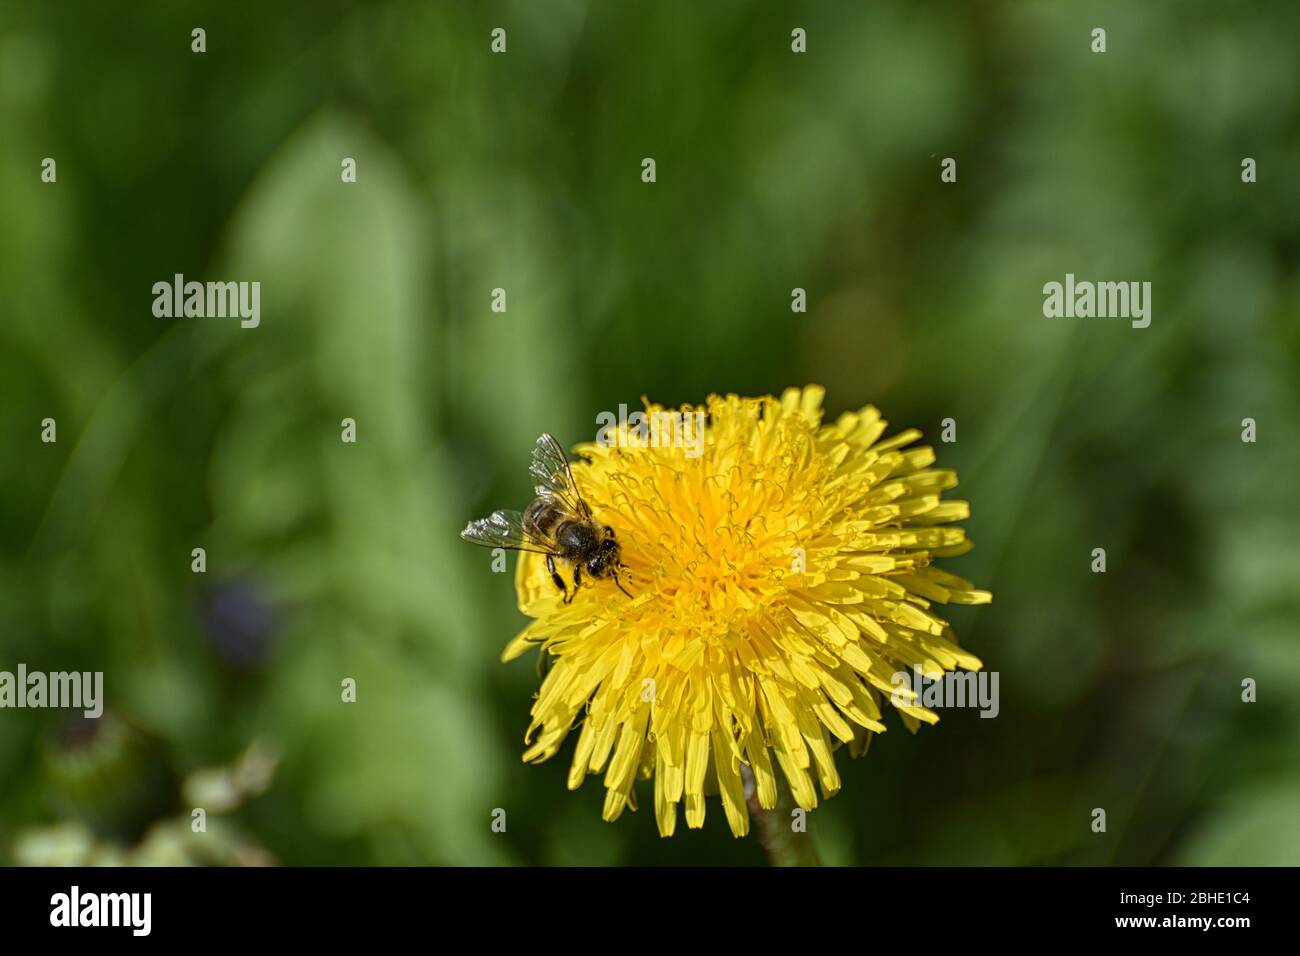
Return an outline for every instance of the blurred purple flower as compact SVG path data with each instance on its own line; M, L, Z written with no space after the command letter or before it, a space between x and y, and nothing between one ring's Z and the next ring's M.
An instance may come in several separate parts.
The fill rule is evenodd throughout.
M220 584L210 589L203 598L202 618L208 640L220 659L230 667L240 670L252 670L264 663L272 645L278 616L274 607L264 599L261 589L246 578Z

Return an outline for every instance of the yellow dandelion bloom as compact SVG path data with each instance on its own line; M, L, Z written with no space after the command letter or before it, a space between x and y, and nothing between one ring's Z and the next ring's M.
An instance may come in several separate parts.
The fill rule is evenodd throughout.
M706 793L718 792L732 832L743 836L750 826L741 767L747 767L760 806L776 806L778 766L800 808L816 807L815 777L825 798L841 788L832 750L845 743L857 754L883 726L881 709L899 690L893 675L919 668L928 679L957 668L980 669L933 607L934 603L987 604L991 594L932 565L933 558L959 555L971 547L963 530L948 524L970 516L967 502L940 499L957 481L954 471L935 468L932 448L910 447L921 435L913 429L881 441L887 425L873 406L843 414L832 424L822 424L823 388L811 386L771 397L710 396L702 407L683 406L678 415L647 404L648 427L614 426L603 442L578 445L572 476L600 522L616 529L632 599L606 581L585 584L567 606L539 554L521 553L516 578L519 606L532 620L501 656L507 661L540 644L553 660L533 707L524 760L536 762L554 756L575 724L581 725L567 784L575 790L588 774L604 773L604 819L611 821L635 803L635 781L653 777L655 813L661 835L673 834L682 802L688 827L703 826ZM674 424L700 413L705 426L703 447L693 449L670 436ZM909 693L897 706L909 730L938 718Z

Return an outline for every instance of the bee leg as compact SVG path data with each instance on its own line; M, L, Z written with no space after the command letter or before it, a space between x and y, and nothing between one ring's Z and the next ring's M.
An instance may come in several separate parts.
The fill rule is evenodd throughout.
M575 563L573 575L573 592L566 596L565 603L571 603L581 586L581 569L579 564Z
M554 583L561 593L565 595L565 603L567 604L571 599L569 595L563 579L557 570L554 559L554 555L548 554L546 558L546 565Z

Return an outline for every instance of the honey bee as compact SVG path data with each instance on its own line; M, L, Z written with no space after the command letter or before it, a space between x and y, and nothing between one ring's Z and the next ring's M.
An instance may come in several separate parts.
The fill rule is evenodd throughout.
M582 584L584 574L595 582L609 576L623 593L631 596L621 583L619 572L623 567L620 546L611 527L597 524L589 507L578 491L566 456L556 439L548 433L539 436L533 451L529 474L539 483L535 488L536 496L522 512L498 510L486 518L471 521L459 536L467 542L491 548L501 548L545 554L547 568L566 605L572 602ZM557 558L572 567L572 590L567 586L557 567Z

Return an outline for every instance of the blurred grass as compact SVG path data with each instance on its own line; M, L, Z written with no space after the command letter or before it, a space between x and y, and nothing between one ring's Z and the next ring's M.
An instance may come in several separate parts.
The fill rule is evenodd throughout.
M819 854L827 863L1300 863L1300 828L1293 825L1300 723L1296 530L1300 413L1298 7L1288 3L880 4L319 2L305 19L298 5L28 4L0 0L0 436L0 668L105 670L110 706L167 742L176 773L227 761L256 736L272 738L283 759L273 787L237 814L242 829L286 863L761 863L754 841L732 841L713 806L705 829L661 842L646 811L603 825L598 782L565 791L567 751L541 768L517 760L535 678L530 660L500 667L496 653L521 624L509 580L455 538L465 519L525 500L528 445L543 429L577 442L605 408L822 382L832 412L873 401L898 428L958 420L958 443L937 448L973 504L974 551L954 568L995 591L994 605L952 613L961 639L1002 675L999 719L958 711L913 739L895 723L862 761L840 760L845 789L811 817ZM36 756L57 716L0 712L0 855L19 833L57 818ZM1153 281L1153 325L1043 320L1041 285L1064 275ZM262 325L152 317L150 286L174 275L262 282ZM942 156L958 157L958 184L939 184ZM488 53L489 30L508 28L507 55ZM1109 29L1106 55L1087 51L1094 25ZM207 577L189 572L192 547L208 549ZM788 52L794 25L808 30L809 54ZM208 54L189 53L189 30L207 28ZM358 445L338 442L341 418L357 419ZM1108 574L1088 572L1091 548L1107 548ZM789 313L792 287L808 289L808 314ZM342 157L357 158L358 183L338 183ZM38 181L43 157L58 159L58 185ZM658 183L639 182L641 157L657 158ZM1239 182L1245 155L1259 160L1260 182ZM338 702L342 677L358 680L357 704ZM1239 703L1244 676L1259 681L1259 703ZM45 416L58 419L58 444L37 440ZM1238 440L1245 416L1260 423L1257 445ZM1096 806L1108 808L1108 834L1088 830ZM508 313L489 310L494 287L508 290ZM495 807L508 811L506 834L488 828Z

